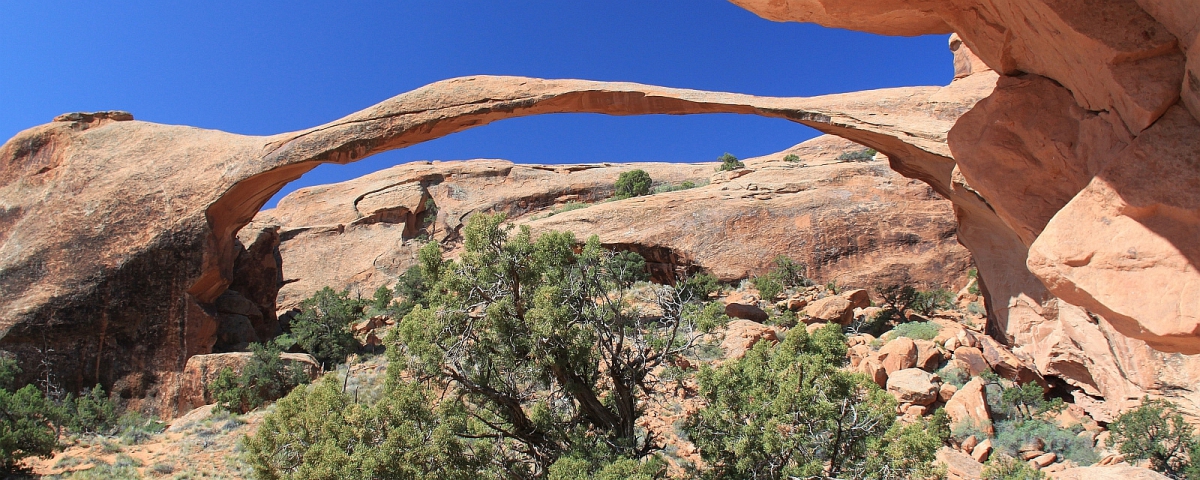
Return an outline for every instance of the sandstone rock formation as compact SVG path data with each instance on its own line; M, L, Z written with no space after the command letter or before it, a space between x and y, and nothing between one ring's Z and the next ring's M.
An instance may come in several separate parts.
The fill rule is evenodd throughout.
M559 112L626 114L744 113L792 120L879 150L898 173L924 182L955 205L958 240L973 252L989 314L988 334L1017 348L1013 353L1070 386L1081 404L1105 398L1113 409L1148 392L1179 400L1196 412L1199 359L1169 352L1200 353L1200 304L1194 297L1200 281L1195 248L1200 212L1195 196L1200 145L1200 45L1197 7L1185 0L1012 0L894 1L737 0L738 4L774 20L805 21L895 35L955 32L956 81L946 88L909 88L802 99L764 98L614 83L479 76L445 81L399 96L340 120L299 132L260 138L134 121L128 113L69 114L21 133L0 148L0 348L33 366L50 363L68 390L100 382L127 398L155 400L177 387L187 357L210 352L218 340L217 300L233 283L239 231L283 184L322 162L347 162L508 117ZM273 330L268 296L233 288L258 307L261 317L239 313L260 337ZM419 210L380 212L380 218L420 216ZM229 341L250 337L243 325Z
M624 115L652 113L680 114L725 112L764 115L798 122L870 146L894 159L913 157L933 159L947 171L952 164L944 137L956 118L990 90L993 80L974 75L950 88L906 88L809 98L767 98L616 83L500 77L473 77L443 81L399 96L335 122L299 132L260 137L134 121L128 113L73 114L22 132L0 147L0 334L0 348L29 363L27 373L43 362L51 364L68 390L101 382L125 398L144 399L166 417L178 414L163 400L179 388L178 374L190 356L210 352L217 340L216 299L231 285L238 251L236 234L280 187L322 162L347 162L509 117L559 112L590 112Z
M861 2L814 0L733 0L770 20L812 22L828 26L903 35L956 32L950 43L956 54L956 77L987 67L1001 74L996 91L963 116L948 135L956 165L952 175L931 180L949 187L959 221L958 238L974 253L989 311L988 334L1017 347L1015 353L1035 363L1041 375L1055 376L1077 389L1076 398L1096 411L1118 409L1144 393L1165 395L1197 414L1196 357L1163 352L1200 353L1200 308L1193 290L1200 282L1194 249L1200 215L1194 197L1200 133L1200 7L1183 0L1115 0L1107 1L985 0ZM1111 403L1103 408L1093 401L1101 396Z
M413 264L422 242L412 225L421 223L452 255L467 217L473 213L505 211L513 222L530 225L535 231L570 230L580 239L596 234L605 246L642 253L657 279L669 282L678 268L707 271L728 282L767 272L776 256L785 255L809 265L808 274L821 282L837 279L841 284L871 286L890 283L913 283L927 288L962 282L970 259L952 237L953 224L949 203L939 198L925 185L899 176L880 162L850 162L836 160L840 153L860 151L866 147L826 135L768 157L747 159L743 176L723 182L712 164L616 164L535 166L485 160L404 164L346 182L302 189L282 199L277 208L258 213L252 226L279 232L282 275L288 283L279 291L279 307L287 310L325 285L369 295L377 286L394 283L397 276ZM645 169L658 184L675 186L689 180L700 187L610 202L616 176L634 168ZM730 300L729 315L759 321L767 315L749 302ZM869 303L865 290L846 293L853 301L834 296L851 307ZM843 308L835 314L848 322L853 308ZM781 161L787 154L796 154L802 162Z

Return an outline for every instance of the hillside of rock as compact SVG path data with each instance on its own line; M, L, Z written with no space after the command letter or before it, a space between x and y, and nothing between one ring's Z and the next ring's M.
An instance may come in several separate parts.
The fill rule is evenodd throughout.
M949 204L926 185L894 173L882 159L838 160L838 156L865 152L865 147L827 135L775 155L746 160L746 169L717 173L714 163L686 164L517 165L501 161L432 162L404 164L343 183L301 189L281 200L277 208L261 212L251 225L256 229L279 231L282 285L278 306L285 311L324 286L370 294L378 285L391 285L404 270L416 263L416 252L430 235L453 255L466 217L474 213L504 211L514 223L530 225L535 233L552 230L573 231L580 240L595 234L611 248L635 251L646 257L659 281L671 281L677 269L706 271L727 282L765 273L777 256L789 256L810 266L809 273L817 281L864 286L907 283L929 288L963 284L971 259L954 238L955 225ZM620 172L643 168L661 187L693 182L697 187L622 200L613 199L613 185ZM800 161L783 161L788 154L796 155Z

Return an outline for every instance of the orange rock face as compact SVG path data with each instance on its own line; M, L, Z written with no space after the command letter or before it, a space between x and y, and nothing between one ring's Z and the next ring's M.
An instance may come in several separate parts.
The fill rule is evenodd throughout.
M956 53L956 78L976 71L976 60L1002 75L997 89L958 121L948 138L956 165L948 180L896 168L906 175L928 181L954 202L959 222L958 237L976 258L989 315L988 334L1013 346L1014 352L1044 375L1058 377L1079 390L1077 397L1086 404L1093 395L1109 399L1110 408L1092 404L1094 414L1121 409L1121 404L1142 394L1163 394L1200 413L1196 397L1174 386L1197 376L1200 365L1192 354L1200 353L1200 308L1191 289L1197 284L1194 226L1200 217L1191 198L1199 152L1194 144L1200 133L1200 5L1186 0L1046 1L957 0L942 2L884 2L891 15L871 18L889 25L863 26L835 2L748 0L735 2L771 20L804 22L892 34L936 33L944 31L939 19L955 31L951 49L967 47L977 56ZM850 4L844 5L869 16L873 7Z

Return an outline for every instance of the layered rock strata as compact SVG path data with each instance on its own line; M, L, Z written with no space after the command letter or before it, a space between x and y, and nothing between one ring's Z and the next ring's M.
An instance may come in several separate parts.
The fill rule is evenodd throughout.
M605 246L642 253L659 281L670 281L677 270L704 270L728 282L767 272L776 256L789 256L809 266L809 275L822 283L835 281L842 285L912 284L928 288L962 285L971 259L954 238L955 225L950 205L925 184L899 176L882 160L853 161L837 160L842 154L861 153L866 147L826 135L771 156L748 159L744 170L717 172L715 163L679 164L517 165L502 161L408 163L343 183L302 189L282 199L277 208L263 211L254 218L256 228L279 232L284 285L279 293L279 307L285 311L326 285L367 295L380 285L391 285L404 270L416 263L416 251L424 244L412 227L419 224L453 255L466 217L477 212L505 212L514 223L530 225L536 233L552 230L573 231L580 240L596 234ZM646 170L659 186L677 186L690 181L698 187L622 200L613 200L613 185L619 174L636 168ZM786 155L796 155L799 161L783 161ZM422 214L436 210L427 220Z

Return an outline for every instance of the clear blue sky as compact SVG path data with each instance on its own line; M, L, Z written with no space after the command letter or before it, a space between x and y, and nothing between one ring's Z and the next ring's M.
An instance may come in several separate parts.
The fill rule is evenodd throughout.
M427 83L458 76L481 74L630 81L659 85L777 96L805 96L908 85L944 85L952 79L952 68L945 35L910 38L884 37L802 24L770 22L721 0L593 0L223 1L69 1L0 2L0 137L6 138L68 111L128 110L139 120L196 126L247 134L271 134L319 125ZM708 161L727 151L743 158L778 151L815 135L815 131L781 120L732 115L617 117L581 114L544 116L507 120L345 166L323 165L285 189L349 179L402 162L429 159L502 158L524 163L566 163L616 161Z

